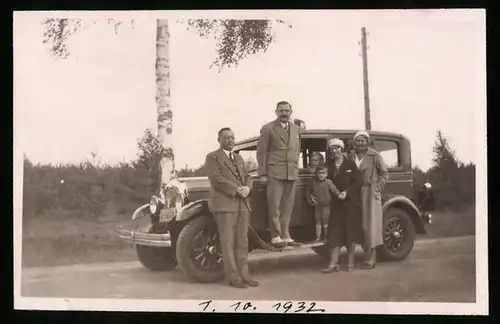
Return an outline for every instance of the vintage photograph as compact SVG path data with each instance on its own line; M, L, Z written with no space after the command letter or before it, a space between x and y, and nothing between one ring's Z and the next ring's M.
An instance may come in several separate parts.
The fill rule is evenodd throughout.
M339 10L60 12L14 12L14 293L16 309L155 311L255 313L488 314L488 288L486 140L486 39L484 10L456 9L452 10Z

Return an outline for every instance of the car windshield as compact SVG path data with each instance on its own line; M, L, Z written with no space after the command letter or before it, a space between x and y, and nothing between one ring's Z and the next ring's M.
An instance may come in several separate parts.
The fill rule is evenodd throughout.
M237 152L243 159L245 162L248 172L251 173L257 171L258 167L256 156L256 151L257 147L255 146L250 146L252 147L245 148L238 151Z

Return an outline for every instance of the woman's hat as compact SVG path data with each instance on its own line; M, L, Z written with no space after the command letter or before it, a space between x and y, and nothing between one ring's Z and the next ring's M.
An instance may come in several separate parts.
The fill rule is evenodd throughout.
M337 138L331 138L327 143L327 148L333 146L338 146L342 148L343 150L344 146L344 142L341 140Z
M362 136L366 138L368 142L370 138L370 136L366 131L360 130L362 131L358 131L354 136L354 140L358 139L357 138L357 137Z

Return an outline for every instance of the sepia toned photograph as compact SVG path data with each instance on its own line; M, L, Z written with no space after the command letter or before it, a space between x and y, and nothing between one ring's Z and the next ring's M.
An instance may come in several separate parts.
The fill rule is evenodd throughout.
M431 314L488 315L488 273L486 129L486 48L485 11L474 9L423 10L116 11L14 12L14 296L16 309L261 313Z

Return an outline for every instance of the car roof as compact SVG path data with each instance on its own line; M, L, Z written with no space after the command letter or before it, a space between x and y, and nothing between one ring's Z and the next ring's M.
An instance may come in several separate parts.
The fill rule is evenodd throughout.
M342 137L347 136L355 136L353 135L360 130L336 129L305 129L301 134L302 138L313 137L319 137L324 136L326 137L334 135ZM367 131L370 135L378 137L389 137L396 138L404 140L409 140L403 135L398 133L378 131ZM235 143L235 146L239 148L245 147L246 145L253 144L259 139L259 136L254 136L241 141Z

